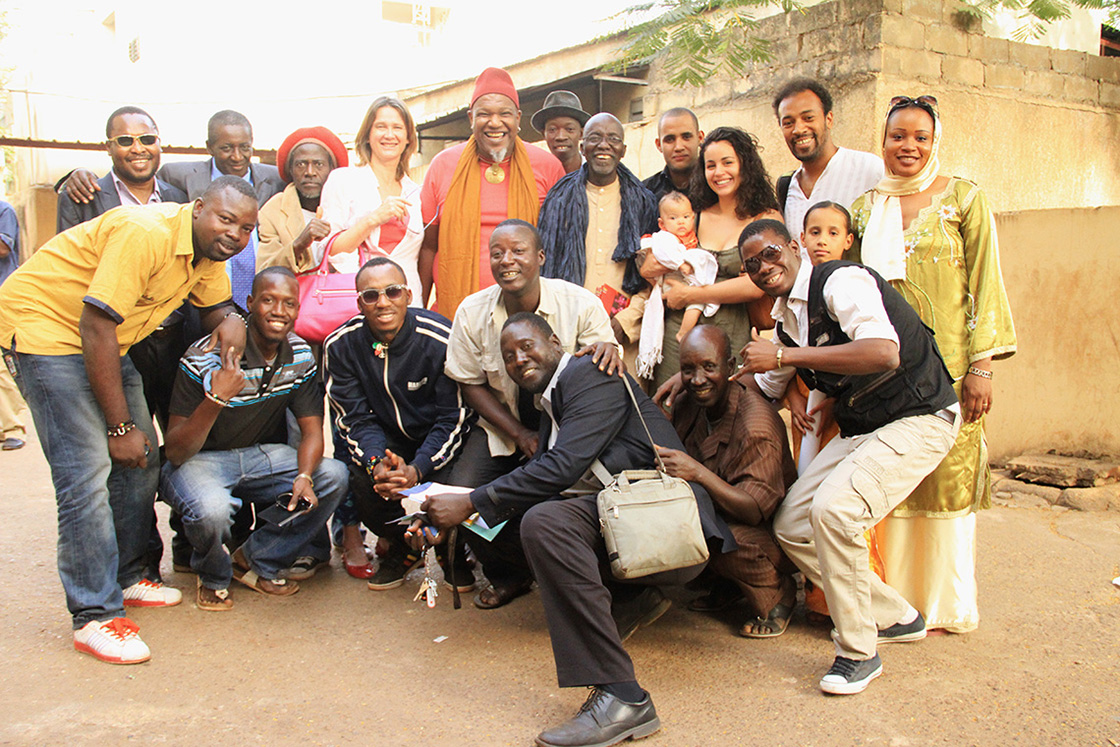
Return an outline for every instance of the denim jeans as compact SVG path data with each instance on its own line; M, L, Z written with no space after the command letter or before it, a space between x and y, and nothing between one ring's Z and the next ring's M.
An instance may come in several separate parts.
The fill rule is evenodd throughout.
M291 491L293 482L299 472L296 450L286 444L259 444L239 449L200 452L176 468L169 463L163 467L161 494L182 516L184 529L193 549L190 564L208 589L223 589L229 586L232 576L230 557L224 546L230 539L233 517L246 501L263 509L274 503L280 494ZM282 528L262 520L241 549L255 572L264 579L275 579L301 555L309 555L321 560L329 560L331 550L324 524L347 490L348 476L346 465L325 457L313 474L314 491L319 502L316 508L301 515Z
M59 529L57 563L75 630L94 620L106 620L124 615L122 590L143 578L159 469L156 436L143 391L140 375L127 357L120 359L122 384L131 417L153 445L147 468L128 469L111 463L104 415L93 394L82 355L51 356L6 352L16 369L15 379L30 409L42 448L50 468L56 495Z

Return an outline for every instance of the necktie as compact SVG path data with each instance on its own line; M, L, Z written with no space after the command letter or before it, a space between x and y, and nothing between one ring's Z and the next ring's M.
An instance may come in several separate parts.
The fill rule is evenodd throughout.
M233 302L243 311L247 311L247 296L251 293L253 279L255 275L255 246L257 242L257 237L255 229L246 248L228 261L228 270L231 281Z

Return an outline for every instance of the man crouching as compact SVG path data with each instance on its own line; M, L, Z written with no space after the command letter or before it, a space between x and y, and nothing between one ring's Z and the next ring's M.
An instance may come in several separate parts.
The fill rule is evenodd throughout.
M340 501L347 484L347 468L340 462L323 458L323 392L309 345L291 332L299 311L298 283L289 269L271 266L256 275L248 301L250 311L246 350L233 350L223 359L196 344L184 354L172 396L162 481L163 494L183 516L185 530L193 548L190 567L199 574L197 604L202 610L223 611L233 606L227 590L231 577L265 595L288 596L298 591L298 584L280 576L301 555L326 563L331 555L324 523ZM264 508L290 491L286 508L292 512L303 500L309 507L282 525L258 518L258 529L230 557L224 545L230 541L232 518L245 500ZM298 450L287 444L285 411L292 410L302 434Z

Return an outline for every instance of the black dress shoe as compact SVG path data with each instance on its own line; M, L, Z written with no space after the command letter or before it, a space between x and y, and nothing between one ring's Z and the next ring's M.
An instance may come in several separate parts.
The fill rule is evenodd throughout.
M620 641L625 642L640 627L648 626L665 614L671 606L671 601L667 599L659 588L654 586L646 587L637 595L625 600L615 599L612 604L611 614L616 624Z
M536 737L536 744L540 747L607 747L627 740L644 738L659 730L660 722L649 694L639 703L628 703L599 688L593 688L591 693L575 717L555 728L543 732Z

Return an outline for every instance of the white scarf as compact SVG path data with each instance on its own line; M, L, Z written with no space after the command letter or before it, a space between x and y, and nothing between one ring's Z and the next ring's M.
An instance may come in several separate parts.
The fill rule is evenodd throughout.
M870 193L872 208L868 223L861 241L861 256L863 264L875 270L887 281L904 279L906 272L906 261L900 196L918 193L928 189L938 177L939 167L938 153L941 136L941 126L939 118L935 116L933 142L929 158L920 171L911 177L902 177L894 174L885 163L886 174ZM886 135L886 121L884 127L884 144Z

